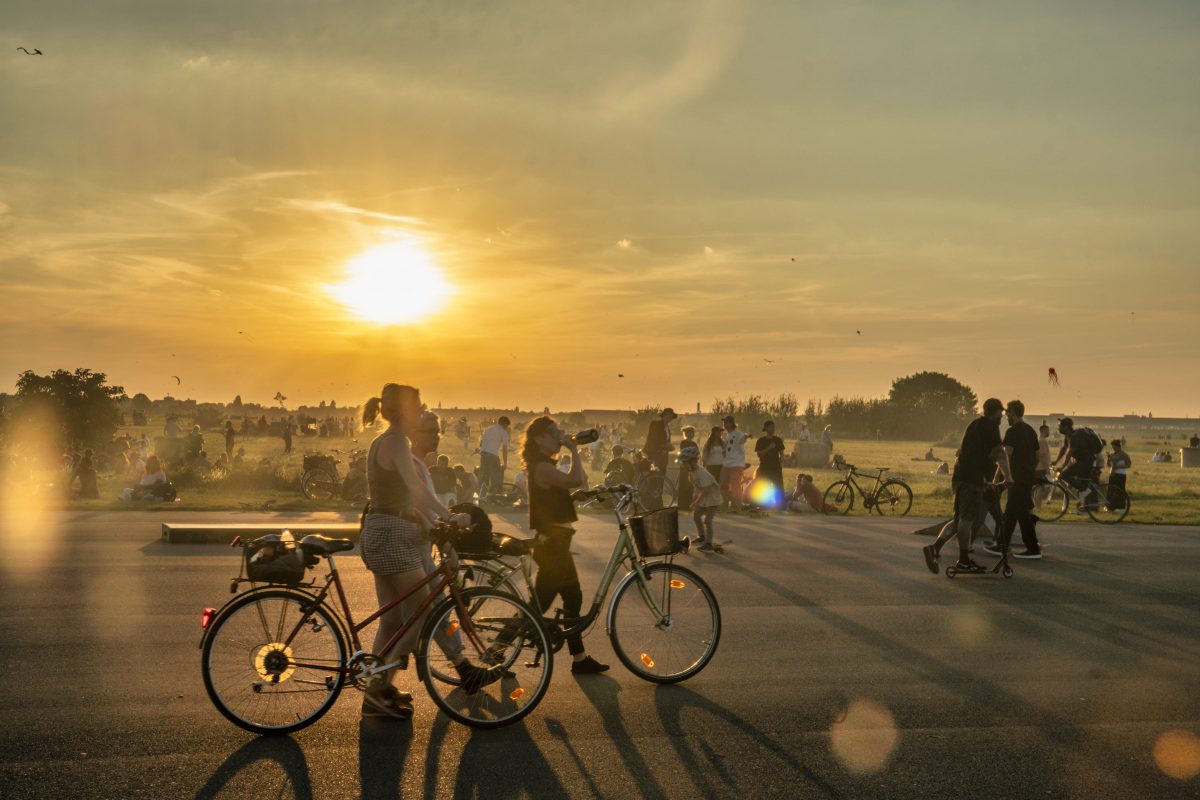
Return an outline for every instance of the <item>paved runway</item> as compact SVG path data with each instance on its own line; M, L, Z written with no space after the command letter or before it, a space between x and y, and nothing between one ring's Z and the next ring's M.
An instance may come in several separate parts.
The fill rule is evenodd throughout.
M925 570L918 548L929 540L907 534L929 520L803 517L758 520L718 517L718 538L729 542L725 556L684 555L716 590L725 628L715 659L703 673L679 686L659 688L621 669L601 628L587 636L588 649L614 668L603 676L575 679L561 658L549 695L523 723L495 732L473 732L439 716L411 673L401 678L418 696L413 722L359 721L357 692L347 692L327 717L293 737L257 738L227 723L210 704L199 676L199 611L225 600L237 553L222 545L167 545L158 540L163 520L252 521L241 514L77 513L26 519L0 533L0 654L0 796L5 798L418 797L555 798L825 797L1146 798L1200 797L1200 776L1175 778L1200 767L1200 656L1200 528L1043 524L1046 560L1015 565L1015 579L933 576ZM604 517L587 516L574 542L588 599L612 545L613 527ZM368 576L354 553L340 558L356 611L373 608ZM269 515L263 521L314 517Z

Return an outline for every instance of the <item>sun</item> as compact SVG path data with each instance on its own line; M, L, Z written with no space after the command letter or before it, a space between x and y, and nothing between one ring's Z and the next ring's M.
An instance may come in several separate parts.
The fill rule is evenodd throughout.
M441 309L453 290L435 263L431 254L417 241L403 240L378 246L359 255L346 264L347 277L343 282L327 287L329 294L342 303L359 319L377 324L392 325L416 322Z

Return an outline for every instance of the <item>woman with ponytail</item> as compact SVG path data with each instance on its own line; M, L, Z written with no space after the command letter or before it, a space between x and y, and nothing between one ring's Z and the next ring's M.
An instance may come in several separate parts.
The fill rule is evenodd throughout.
M371 504L361 533L360 546L363 562L373 574L378 601L381 607L397 600L429 576L429 545L421 532L445 517L464 527L470 523L468 515L450 515L416 471L408 433L416 431L423 409L418 389L391 383L385 385L379 396L368 399L363 412L363 427L372 425L380 415L389 425L371 444L367 458L367 479ZM380 651L417 609L428 592L417 591L381 617L372 652L386 661L402 657L405 663L416 642L421 626L415 622L388 654ZM412 695L394 688L389 673L382 675L364 692L363 715L406 719L412 717ZM462 654L462 643L457 638L438 641L454 663L468 693L501 676L471 664Z

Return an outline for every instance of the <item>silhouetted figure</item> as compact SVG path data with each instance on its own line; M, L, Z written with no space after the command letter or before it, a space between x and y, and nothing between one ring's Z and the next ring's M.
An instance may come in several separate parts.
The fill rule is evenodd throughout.
M291 423L287 420L283 420L283 425L282 436L284 444L284 454L291 454L293 447L293 432Z
M97 472L95 468L93 450L89 448L85 450L82 456L71 474L69 485L73 485L75 480L79 480L80 487L76 496L89 499L94 499L99 497Z
M227 459L232 457L235 441L236 433L232 421L227 421L224 433L225 447L225 452Z

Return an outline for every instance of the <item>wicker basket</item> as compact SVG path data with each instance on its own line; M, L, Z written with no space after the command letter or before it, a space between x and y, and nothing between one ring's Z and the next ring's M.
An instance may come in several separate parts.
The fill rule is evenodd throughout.
M678 507L671 506L628 518L638 552L643 556L663 556L675 554L680 550Z

